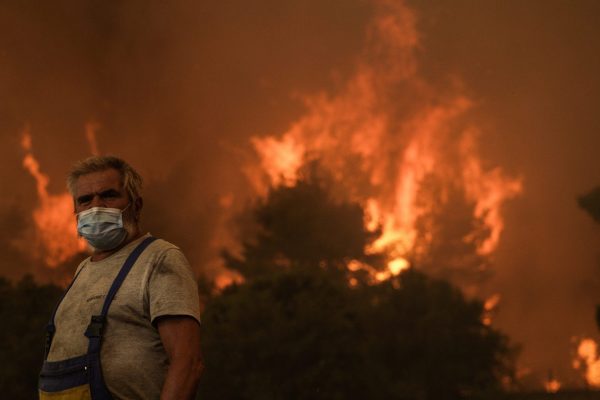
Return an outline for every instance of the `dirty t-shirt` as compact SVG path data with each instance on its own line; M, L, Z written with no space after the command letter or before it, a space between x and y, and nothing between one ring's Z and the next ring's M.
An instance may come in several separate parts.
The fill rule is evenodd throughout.
M199 321L199 297L194 277L187 260L178 247L159 239L149 245L139 257L118 291L109 309L103 335L101 351L101 361L104 380L108 388L116 399L158 399L168 368L168 358L154 322L158 317L169 315L189 316ZM55 319L56 330L47 361L57 361L82 355L87 352L88 340L84 333L92 315L100 314L106 294L127 257L147 235L131 243L105 259L95 262L87 258L78 267L79 275L58 308Z

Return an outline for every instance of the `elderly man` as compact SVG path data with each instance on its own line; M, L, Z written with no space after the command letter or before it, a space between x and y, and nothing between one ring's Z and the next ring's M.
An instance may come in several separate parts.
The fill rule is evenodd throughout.
M201 369L199 326L199 301L196 283L186 258L175 245L141 232L139 223L143 202L140 193L142 178L130 165L117 157L91 157L75 165L68 177L68 188L73 196L79 234L89 243L94 253L79 265L72 283L59 303L48 326L47 357L40 374L40 398L83 399L194 399Z

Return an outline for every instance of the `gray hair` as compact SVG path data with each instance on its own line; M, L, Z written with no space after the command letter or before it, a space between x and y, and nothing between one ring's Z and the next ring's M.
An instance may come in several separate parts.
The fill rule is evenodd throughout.
M67 177L67 187L72 196L75 196L75 187L79 178L90 173L104 171L108 169L114 169L118 171L121 177L122 186L126 191L132 202L141 197L142 182L142 178L137 171L130 166L126 161L114 156L92 156L76 163L72 168Z

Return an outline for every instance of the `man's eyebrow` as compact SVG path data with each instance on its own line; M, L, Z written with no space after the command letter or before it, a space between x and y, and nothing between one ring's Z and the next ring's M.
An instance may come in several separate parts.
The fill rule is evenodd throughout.
M98 193L100 197L103 197L111 195L120 195L121 193L121 192L115 189L111 188Z
M102 198L102 197L111 196L117 196L121 195L121 192L115 189L112 188L99 192L90 193L82 195L76 198L77 203L83 203L91 200L96 195L97 195Z

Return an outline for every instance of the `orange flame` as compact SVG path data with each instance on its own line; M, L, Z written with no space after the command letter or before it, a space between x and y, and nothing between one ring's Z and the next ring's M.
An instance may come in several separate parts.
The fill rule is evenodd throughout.
M308 112L280 135L250 139L259 157L261 170L252 179L258 193L265 194L264 187L259 182L267 181L272 186L295 184L299 169L305 162L315 159L337 179L349 188L349 192L365 205L366 228L372 231L381 228L381 235L366 251L371 253L385 251L395 260L408 260L416 251L416 240L419 233L417 221L440 204L429 204L422 198L421 185L427 177L434 176L447 184L461 187L467 200L474 205L473 216L485 224L490 234L476 245L479 255L489 255L497 248L504 225L501 210L503 203L523 191L521 180L505 176L500 168L485 169L476 145L476 129L464 124L464 116L474 105L462 93L440 96L419 75L415 51L419 46L415 14L401 2L380 1L378 14L369 27L367 44L354 73L339 93L331 95L321 93L304 98ZM387 270L376 277L381 280L396 274L408 265L407 261L391 261Z
M562 385L559 381L553 378L546 381L544 383L544 387L546 392L551 393L555 393L559 391Z
M96 137L96 133L100 126L97 122L88 122L85 126L85 132L86 138L90 147L91 155L97 156L100 154L97 143Z
M584 377L589 386L600 387L600 358L598 354L598 345L592 338L583 338L580 342L577 348L577 354L575 359L573 362L573 368L578 369L583 368L584 372Z
M497 308L499 304L501 299L500 295L496 293L489 297L484 303L484 311L482 321L483 324L488 326L492 324L492 314Z
M39 163L32 153L32 139L28 128L26 128L22 135L21 145L26 154L23 160L23 166L36 181L37 192L39 205L33 212L33 218L35 225L38 245L41 251L36 255L42 257L48 267L53 268L66 261L76 254L85 250L86 246L85 242L78 238L74 218L72 197L67 193L56 195L48 193L49 177L41 172Z
M285 136L281 141L270 137L262 138L251 138L252 142L259 153L261 157L262 166L268 175L272 184L277 185L281 184L291 186L297 181L297 172L304 162L304 148L301 143L296 142L292 136Z
M508 179L504 177L500 168L495 168L487 172L482 168L480 159L476 158L476 151L475 132L471 131L463 137L461 145L461 154L463 158L463 180L468 198L476 202L475 217L482 218L491 232L489 236L478 248L478 252L483 255L491 254L498 245L504 224L500 211L502 204L507 200L522 192L523 189L521 179Z

